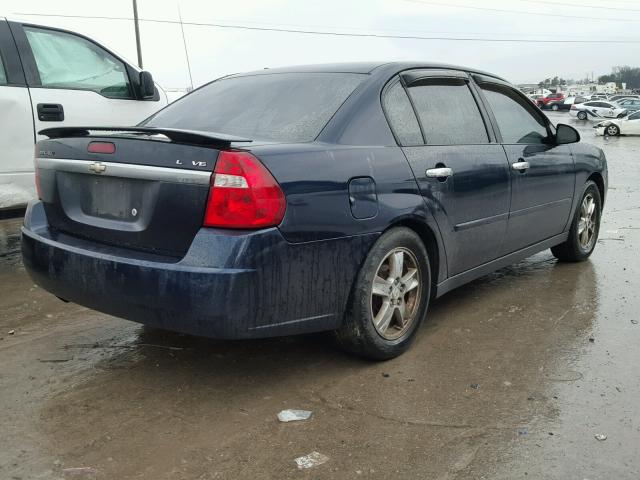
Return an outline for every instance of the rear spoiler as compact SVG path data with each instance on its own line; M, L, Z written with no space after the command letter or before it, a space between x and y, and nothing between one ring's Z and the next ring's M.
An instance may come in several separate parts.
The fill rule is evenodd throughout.
M173 142L197 145L204 145L224 148L228 148L233 142L252 142L252 140L240 137L220 133L168 128L144 127L117 127L105 126L97 127L92 126L88 127L58 127L45 129L38 132L41 135L47 136L51 139L88 136L91 136L91 132L113 132L111 136L135 134L163 135L168 138Z

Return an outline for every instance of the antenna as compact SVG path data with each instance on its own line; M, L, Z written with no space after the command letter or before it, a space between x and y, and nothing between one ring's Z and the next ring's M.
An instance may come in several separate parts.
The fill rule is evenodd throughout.
M190 82L190 90L193 90L193 81L189 57L186 40L184 29L179 2L177 2L178 13L182 36L183 42L186 58L189 76Z

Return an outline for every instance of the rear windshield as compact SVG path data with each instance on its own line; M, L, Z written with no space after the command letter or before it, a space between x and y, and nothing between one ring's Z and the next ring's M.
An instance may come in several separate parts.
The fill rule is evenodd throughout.
M156 127L187 129L229 134L256 140L296 142L313 141L340 106L364 78L365 74L341 73L283 73L224 78L211 83L178 100L147 120L144 125Z

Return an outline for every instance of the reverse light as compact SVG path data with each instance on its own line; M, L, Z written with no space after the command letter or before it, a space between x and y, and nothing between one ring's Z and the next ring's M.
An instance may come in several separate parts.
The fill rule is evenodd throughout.
M244 229L261 228L278 225L284 216L286 205L284 194L277 182L271 174L257 158L248 152L236 151L221 151L218 158L211 181L211 185L204 220L204 226L215 227Z

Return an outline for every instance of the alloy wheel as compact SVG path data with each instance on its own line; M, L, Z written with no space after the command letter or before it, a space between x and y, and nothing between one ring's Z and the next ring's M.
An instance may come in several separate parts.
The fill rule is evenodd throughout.
M392 250L387 254L379 265L372 283L370 299L373 324L379 335L388 340L393 340L399 338L408 330L415 320L419 310L421 286L421 277L416 256L408 249L400 247Z
M580 217L577 228L578 228L578 239L580 246L583 251L588 251L592 248L596 235L597 220L596 203L592 194L589 194L584 197L580 211Z
M618 130L616 126L615 125L611 125L607 127L607 134L611 136L616 136L618 132Z

